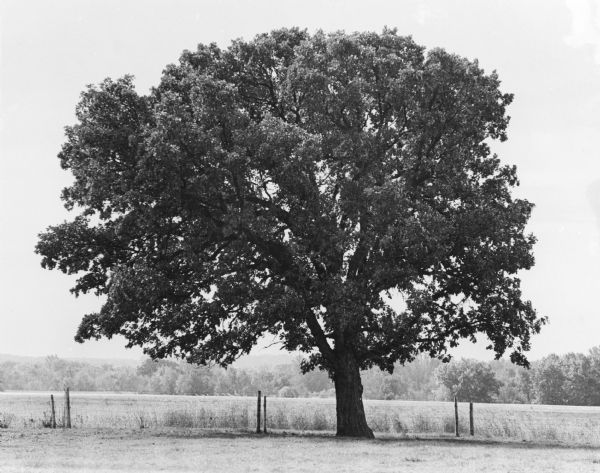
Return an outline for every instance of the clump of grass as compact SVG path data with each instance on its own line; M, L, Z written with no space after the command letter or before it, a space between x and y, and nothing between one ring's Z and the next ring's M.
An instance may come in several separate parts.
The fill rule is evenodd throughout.
M368 422L371 429L376 432L386 432L390 430L390 422L389 417L386 412L382 415L377 415L370 417Z
M4 412L0 412L0 428L5 429L9 428L15 418L15 415L8 413Z
M150 416L147 412L143 411L137 411L133 414L135 421L136 421L139 428L142 429L149 428L151 425L151 420Z
M323 412L319 411L315 411L313 415L312 422L312 430L322 431L323 430L330 430L330 425L328 419Z
M194 417L187 412L175 411L165 411L163 418L163 424L168 427L174 427L191 428L196 426Z
M502 418L498 418L494 416L491 416L484 419L483 418L477 427L476 425L476 430L479 434L489 438L499 437L504 438L519 438L528 439L529 437L526 432L525 433L516 419L504 417Z
M417 413L412 419L412 423L413 431L417 433L426 433L435 432L436 430L435 426L430 417L420 413Z
M281 429L289 429L290 425L286 413L281 409L277 409L274 414L270 414L268 419L268 423L272 425L272 428Z
M409 430L407 425L398 417L395 417L391 419L391 423L390 428L393 433L397 433L406 434Z
M504 436L507 437L519 437L521 433L521 429L515 421L511 419L506 419L503 423Z
M47 428L52 428L52 420L50 415L45 412L44 411L43 416L41 423L42 427Z
M239 421L239 426L244 429L247 429L249 426L249 417L248 408L243 408L240 413L236 413L236 417Z
M446 433L455 433L455 418L451 416L445 416L442 420L442 424L443 432Z
M302 431L309 430L311 426L310 420L308 416L301 412L292 414L292 417L290 423L291 428L295 430L300 430Z
M456 430L456 421L454 415L447 415L442 417L440 422L440 426L437 432L442 432L448 434L454 434ZM460 434L469 434L469 426L467 422L463 418L459 418L459 422L458 429Z
M556 428L552 426L546 426L542 431L540 437L546 440L554 441L559 439L559 436Z
M195 420L194 427L198 427L203 428L210 427L210 423L212 419L207 410L203 406L195 411Z

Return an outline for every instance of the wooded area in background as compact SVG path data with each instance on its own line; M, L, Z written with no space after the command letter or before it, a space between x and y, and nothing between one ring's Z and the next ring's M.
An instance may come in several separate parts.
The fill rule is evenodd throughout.
M60 390L67 386L76 391L108 391L165 394L204 395L255 395L259 388L265 395L281 397L334 397L333 384L324 371L315 371L302 375L299 368L300 358L288 363L268 366L223 368L191 365L180 361L163 360L159 361L144 360L136 367L116 364L66 360L52 355L38 361L0 360L0 390ZM530 370L512 364L505 360L486 362L471 360L454 360L446 364L423 355L407 366L397 366L392 374L373 369L362 373L365 399L438 400L450 400L455 396L476 402L524 403L582 405L600 405L600 347L594 347L588 354L572 353L560 356L551 355L532 363Z

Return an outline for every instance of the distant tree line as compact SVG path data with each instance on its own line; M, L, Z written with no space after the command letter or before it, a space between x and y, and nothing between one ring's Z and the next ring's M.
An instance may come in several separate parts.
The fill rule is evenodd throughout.
M485 402L584 405L600 405L600 347L594 347L588 354L572 353L560 356L553 354L533 363L529 370L502 360L487 362L465 359L444 363L423 355L405 366L397 366L393 374L374 369L363 372L363 396L368 399L451 400L455 395L462 401ZM194 395L254 395L259 389L267 395L285 397L316 396L334 397L333 384L325 372L316 370L303 375L299 368L299 362L254 368L223 368L191 365L186 363L168 360L153 361L148 358L135 368L108 364L98 365L50 356L38 363L9 361L0 362L0 390L60 390L67 386L76 391L106 391Z

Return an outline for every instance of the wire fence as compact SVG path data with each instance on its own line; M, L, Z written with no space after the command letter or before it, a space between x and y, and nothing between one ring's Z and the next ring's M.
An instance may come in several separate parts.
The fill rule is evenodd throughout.
M71 423L74 428L204 428L256 430L257 397L209 396L183 396L71 392ZM482 438L496 438L537 442L544 441L600 446L600 407L486 404L474 404L473 424L475 436ZM455 418L454 403L448 402L385 401L366 400L364 404L368 423L374 432L397 435L455 435ZM269 430L320 431L334 432L336 427L335 398L284 398L268 397L266 420ZM48 427L51 420L50 393L0 393L0 428L33 428ZM469 436L469 402L458 402L458 433L462 436ZM56 411L56 422L59 427L67 424L64 394L55 393Z

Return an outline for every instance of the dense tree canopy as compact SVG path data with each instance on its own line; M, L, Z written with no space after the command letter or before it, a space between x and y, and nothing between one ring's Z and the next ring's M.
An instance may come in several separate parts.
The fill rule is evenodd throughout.
M513 96L500 92L497 74L486 74L476 63L438 49L428 51L390 29L382 33L328 34L285 29L261 35L250 41L236 40L225 50L213 44L183 53L178 64L166 67L159 85L146 96L136 93L131 77L105 81L84 91L77 109L78 124L67 128L67 139L59 155L62 167L72 172L76 181L61 194L67 207L79 213L74 219L43 232L37 246L44 267L80 275L73 290L77 294L91 291L107 297L99 313L84 316L76 340L121 334L153 357L179 356L195 363L217 362L225 366L247 351L266 333L279 337L284 348L309 353L306 370L317 366L330 372L338 393L338 433L368 435L362 407L359 369L376 366L389 370L423 352L439 358L461 338L486 334L498 356L510 348L512 360L525 365L531 334L538 332L542 323L528 301L522 299L517 271L532 267L534 237L523 232L533 204L510 196L517 182L516 168L504 165L489 150L489 140L504 140L508 118L505 111ZM389 295L403 299L402 310L391 308Z

